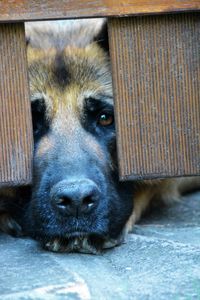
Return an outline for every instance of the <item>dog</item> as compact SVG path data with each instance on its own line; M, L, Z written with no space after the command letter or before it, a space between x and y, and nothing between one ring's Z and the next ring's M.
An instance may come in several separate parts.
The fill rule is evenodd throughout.
M126 235L152 203L159 201L166 203L178 201L182 192L199 184L199 178L186 178L131 182L120 182L118 178L118 170L116 150L116 138L114 118L112 80L106 24L105 19L93 19L89 20L41 22L26 24L28 62L34 138L33 181L32 187L25 194L21 188L15 191L9 189L2 191L0 227L2 231L19 236L21 232L39 241L45 249L57 252L79 252L96 254L107 248L113 247L122 243Z

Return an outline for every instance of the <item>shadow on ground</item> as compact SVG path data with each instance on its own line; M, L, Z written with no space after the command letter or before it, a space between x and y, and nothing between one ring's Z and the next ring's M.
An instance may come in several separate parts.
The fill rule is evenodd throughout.
M130 234L126 243L122 245L97 256L82 254L55 254L41 250L35 242L28 239L15 239L4 235L0 236L0 263L1 267L0 278L0 300L57 299L79 299L84 300L91 299L104 300L119 299L154 300L170 299L185 300L200 299L200 192L186 197L181 203L169 208L154 212L135 227L134 233Z

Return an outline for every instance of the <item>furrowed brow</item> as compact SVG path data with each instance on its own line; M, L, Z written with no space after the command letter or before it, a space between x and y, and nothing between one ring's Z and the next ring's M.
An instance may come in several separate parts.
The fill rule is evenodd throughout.
M85 104L87 109L91 111L94 111L102 109L106 107L112 109L113 107L113 99L104 95L102 96L98 95L98 97L92 98L94 97L89 97L85 99Z

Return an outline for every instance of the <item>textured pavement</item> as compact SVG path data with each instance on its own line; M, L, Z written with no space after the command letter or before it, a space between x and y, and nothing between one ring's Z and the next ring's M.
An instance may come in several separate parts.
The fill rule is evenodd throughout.
M119 247L109 250L98 256L82 254L58 254L47 252L41 249L36 242L28 239L15 239L4 235L0 235L0 296L0 300L57 299L82 299L109 300L113 299L160 300L187 300L200 299L200 192L186 197L183 202L172 207L163 209L158 212L152 212L150 216L144 218L140 224L135 227L134 233L129 235L126 243Z

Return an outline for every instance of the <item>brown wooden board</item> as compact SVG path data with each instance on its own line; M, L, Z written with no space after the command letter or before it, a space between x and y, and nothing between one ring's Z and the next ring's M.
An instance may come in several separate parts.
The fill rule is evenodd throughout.
M115 0L98 0L94 1L88 0L8 0L0 0L0 21L4 22L7 21L24 21L31 20L72 18L95 17L128 15L145 14L165 13L179 11L200 10L200 0L126 0L117 1Z
M128 179L155 178L200 174L200 52L200 15L195 13L182 14L111 19L109 25L110 50L112 62L115 103L116 122L118 137L118 149L120 176L122 180Z
M24 27L23 24L0 24L0 186L5 185L19 185L31 183L31 177L32 141L32 127L29 96L28 91L27 64L26 63L26 48Z

